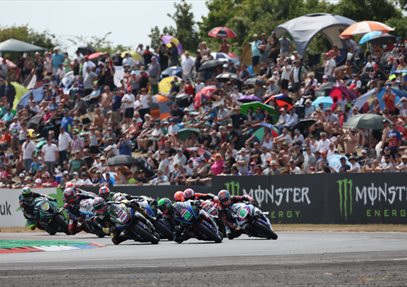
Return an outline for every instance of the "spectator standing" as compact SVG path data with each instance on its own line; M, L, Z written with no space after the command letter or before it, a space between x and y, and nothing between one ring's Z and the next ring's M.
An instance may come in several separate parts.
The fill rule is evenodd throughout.
M45 164L47 168L47 171L51 174L49 175L54 176L56 163L58 159L59 155L58 148L52 141L51 137L48 137L46 144L43 146L41 150L42 154L42 160Z
M59 163L62 167L64 161L67 161L68 157L68 152L69 152L72 141L71 137L70 136L65 130L62 126L60 129L60 132L58 138L59 161Z
M28 135L25 141L22 145L22 149L21 160L22 160L24 164L24 168L27 174L28 173L29 173L31 166L32 161L33 163L33 158L34 154L36 151L36 146L31 140L29 136Z

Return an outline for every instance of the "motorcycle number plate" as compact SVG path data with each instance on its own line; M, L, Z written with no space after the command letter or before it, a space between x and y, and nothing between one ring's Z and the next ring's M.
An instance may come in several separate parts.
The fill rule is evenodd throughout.
M191 215L190 211L186 210L188 209L183 209L181 213L181 215L185 220L189 221L192 215Z
M240 209L238 213L239 218L242 219L246 218L248 214L248 213L247 209L243 208L244 209Z
M124 211L120 210L119 209L116 213L116 217L122 222L126 222L128 217L126 213Z

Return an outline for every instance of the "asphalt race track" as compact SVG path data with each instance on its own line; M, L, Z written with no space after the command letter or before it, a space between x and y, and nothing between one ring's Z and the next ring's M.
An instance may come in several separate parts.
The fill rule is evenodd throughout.
M181 244L165 241L153 245L128 241L114 247L109 238L99 239L94 236L82 233L73 237L58 235L52 237L41 233L0 233L0 239L25 239L29 240L54 239L75 240L105 244L107 247L85 250L81 250L7 254L0 255L0 286L116 286L407 286L407 233L352 233L289 232L280 234L277 241L243 237L218 244L190 240Z

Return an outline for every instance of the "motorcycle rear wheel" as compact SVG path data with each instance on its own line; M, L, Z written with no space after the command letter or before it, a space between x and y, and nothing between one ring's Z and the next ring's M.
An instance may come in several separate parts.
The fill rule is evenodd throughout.
M197 226L198 230L203 234L209 239L215 242L216 243L221 243L223 239L223 237L218 234L216 234L211 230L201 223L198 225Z

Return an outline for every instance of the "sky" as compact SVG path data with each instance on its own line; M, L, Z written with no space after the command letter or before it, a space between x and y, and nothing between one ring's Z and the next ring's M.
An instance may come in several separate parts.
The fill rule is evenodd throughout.
M135 48L139 43L150 44L149 34L152 27L157 26L161 29L167 26L175 26L174 21L168 17L167 13L173 14L175 12L174 3L181 1L171 0L55 0L44 0L40 1L34 0L0 0L0 27L26 24L37 32L41 32L46 30L55 35L66 45L70 45L68 39L78 39L74 36L82 36L86 38L93 36L101 37L110 32L112 33L106 38L116 44L121 44ZM195 21L200 21L201 17L207 15L208 11L204 0L187 0L186 2L191 3ZM72 47L68 51L74 51Z

